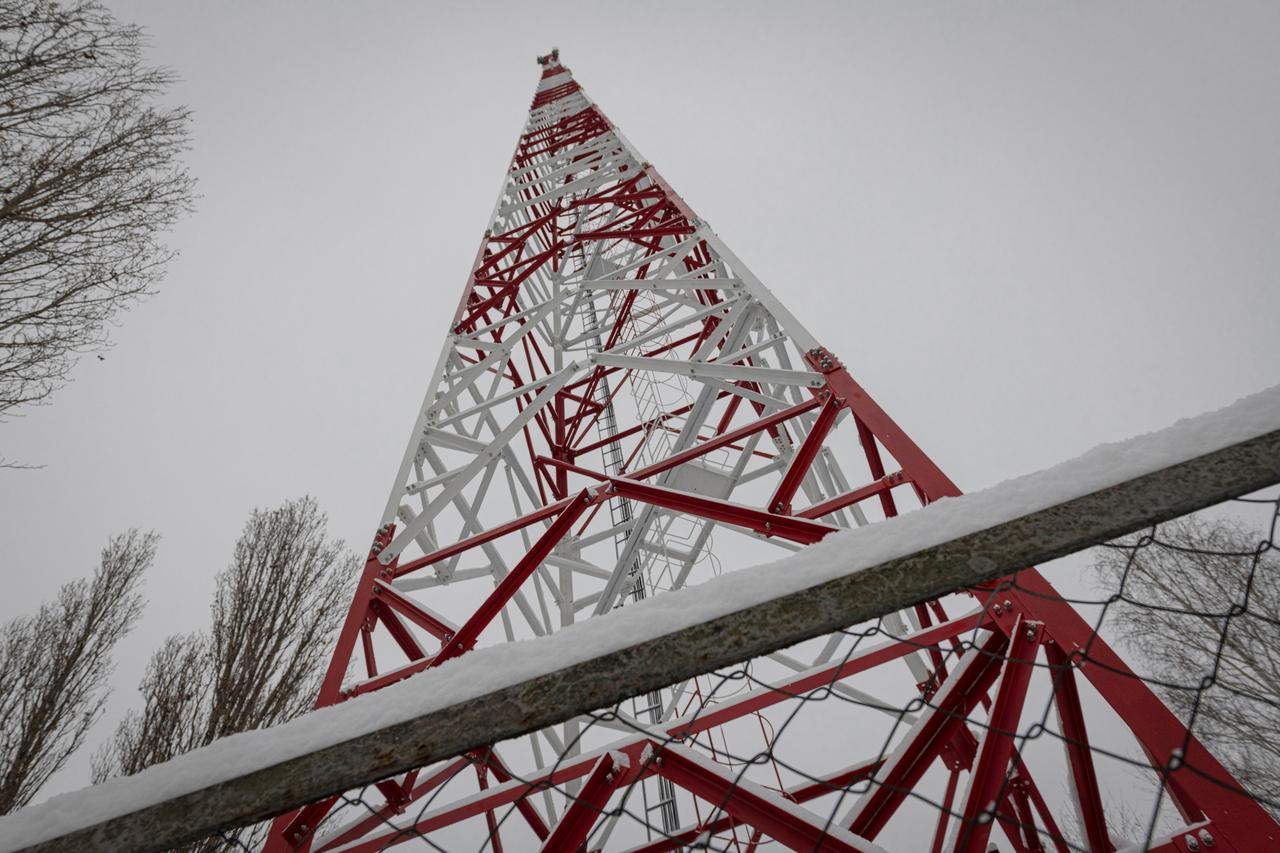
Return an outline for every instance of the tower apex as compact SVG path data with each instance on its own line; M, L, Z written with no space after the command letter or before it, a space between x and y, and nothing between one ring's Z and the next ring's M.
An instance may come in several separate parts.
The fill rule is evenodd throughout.
M546 66L550 64L559 64L559 48L553 47L550 53L546 55L538 56L537 61L539 65Z

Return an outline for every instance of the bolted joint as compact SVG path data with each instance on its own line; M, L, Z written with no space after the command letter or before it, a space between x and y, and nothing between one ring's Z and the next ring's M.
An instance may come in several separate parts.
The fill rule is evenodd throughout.
M842 368L842 364L830 351L823 347L817 347L808 351L805 355L805 360L816 370L821 373L828 374Z

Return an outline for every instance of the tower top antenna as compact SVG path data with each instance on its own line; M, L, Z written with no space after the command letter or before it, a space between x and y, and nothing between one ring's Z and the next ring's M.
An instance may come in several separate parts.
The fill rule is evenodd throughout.
M549 54L537 57L537 61L539 65L545 66L549 64L559 64L559 49L554 46Z

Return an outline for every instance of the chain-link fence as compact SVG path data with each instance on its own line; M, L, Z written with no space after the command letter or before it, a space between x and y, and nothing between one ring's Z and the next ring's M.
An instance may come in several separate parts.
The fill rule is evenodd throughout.
M1280 812L1280 558L1276 543L1280 494L1245 497L1017 575L669 687L655 716L626 703L570 721L571 740L542 735L545 749L537 757L513 740L342 795L320 826L308 831L313 850L431 849L436 850L708 850L817 849L968 850L1229 849L1242 843L1206 815L1208 801L1259 805L1261 818ZM226 847L258 850L262 832L225 834ZM1058 623L1068 605L1088 629L1078 636Z

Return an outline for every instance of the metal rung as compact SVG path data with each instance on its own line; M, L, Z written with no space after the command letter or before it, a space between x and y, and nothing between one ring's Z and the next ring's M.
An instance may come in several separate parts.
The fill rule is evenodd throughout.
M658 545L652 544L646 539L640 543L640 548L649 552L662 555L667 558L677 560L681 562L692 562L695 558L691 552L684 551L664 545Z

